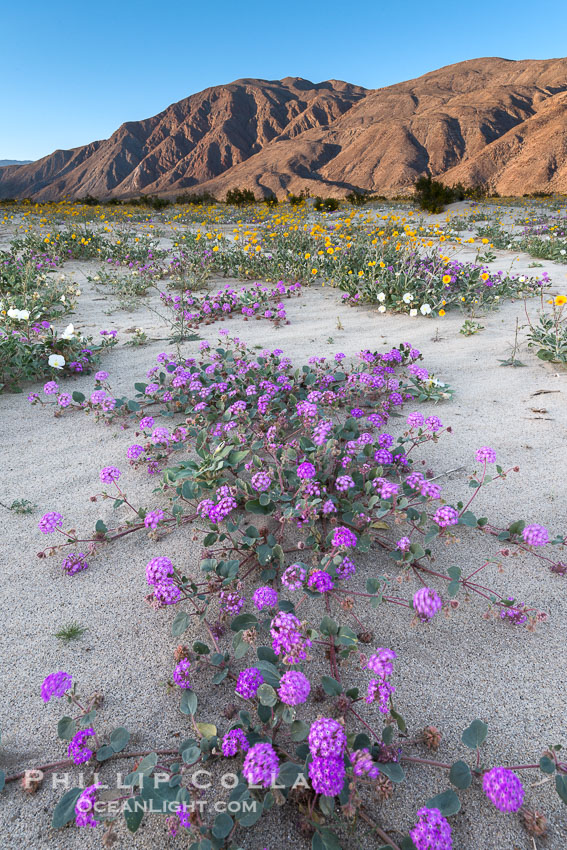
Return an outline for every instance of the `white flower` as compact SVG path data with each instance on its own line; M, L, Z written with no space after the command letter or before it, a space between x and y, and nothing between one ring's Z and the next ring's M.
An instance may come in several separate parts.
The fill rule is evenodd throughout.
M65 329L63 333L60 338L63 340L70 340L74 338L74 328L73 324L69 324Z
M65 358L62 356L57 354L53 354L49 356L48 361L49 366L54 367L52 368L62 369L65 364Z
M415 309L410 309L409 313L410 317L414 317L417 316L418 311L414 308Z
M386 312L386 308L384 305L380 305L378 308L378 312L380 313L384 313Z
M561 255L565 255L567 252L565 249L560 249L560 253Z
M18 321L22 320L27 321L30 315L29 311L25 310L21 310L14 308L10 308L7 312L8 317L14 319Z
M63 303L65 303L66 300L65 295L63 295L60 297L60 301Z
M377 300L380 302L384 302L386 299L386 294L383 292L382 292L377 295Z
M78 289L75 292L76 297L81 295L81 291L82 290Z
M431 307L428 303L424 303L421 307L420 310L421 314L425 316L431 313Z
M404 303L409 304L413 299L413 294L408 292L407 292L403 295L402 299Z

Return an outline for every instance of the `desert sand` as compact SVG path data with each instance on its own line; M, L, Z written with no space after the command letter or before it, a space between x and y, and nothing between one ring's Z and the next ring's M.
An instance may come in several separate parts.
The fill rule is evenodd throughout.
M33 514L19 516L2 507L2 683L0 764L8 774L65 757L65 744L57 740L56 725L64 705L41 702L40 687L45 675L60 669L71 672L82 694L101 690L106 697L99 713L101 730L127 726L135 749L174 747L191 732L189 720L178 711L179 694L165 687L173 668L172 651L178 642L169 632L175 610L153 611L146 603L145 563L159 553L196 570L201 548L186 528L157 542L144 534L133 535L99 551L87 570L70 579L60 571L61 557L39 560L36 553L48 543L36 526L43 512L62 512L66 526L89 532L98 518L113 526L125 515L108 501L90 501L102 489L97 474L105 464L122 468L124 488L150 507L165 504L164 496L152 492L156 482L128 467L125 452L135 434L76 413L55 420L51 409L31 408L24 395L0 395L2 503L25 498L38 505ZM493 446L503 467L518 465L521 470L480 493L477 510L501 526L520 518L543 524L554 533L567 531L567 372L540 361L523 346L518 355L525 368L502 368L497 361L509 356L517 316L525 324L524 302L507 303L479 319L486 329L471 338L458 334L464 317L450 313L441 321L378 314L373 308L344 308L338 291L314 284L286 306L290 323L277 330L267 323L231 318L223 326L252 346L282 348L299 366L311 356L344 352L349 358L365 347L376 351L408 340L424 353L424 366L455 390L453 399L437 406L421 405L422 412L435 413L454 431L422 454L436 475L465 466L439 479L448 501L465 495L479 445ZM398 653L396 702L413 735L432 722L444 732L438 756L443 762L470 757L460 741L461 731L477 716L490 724L482 758L489 764L536 762L548 744L565 744L567 581L531 558L502 559L504 571L488 568L486 583L549 614L535 633L484 617L483 600L474 597L447 618L411 629L407 610L381 607L364 615L375 635L375 646L390 646ZM117 329L120 343L103 361L115 394L127 394L167 346L165 329L148 310L110 312L113 300L100 295L85 278L96 266L69 262L64 270L81 283L82 295L72 320L79 332L95 334L101 327ZM547 840L532 840L513 816L500 815L476 789L460 792L462 811L451 820L456 848L467 850L563 850L567 845L567 809L539 772L524 773L528 806L545 810L551 824ZM50 829L51 811L64 790L45 786L31 797L12 784L1 794L0 847L12 850L34 847L67 850L100 847L100 830ZM422 801L450 786L445 775L431 769L408 766L408 780L387 803L372 802L372 813L383 829L407 832ZM247 850L311 847L297 831L292 810L277 808L239 842ZM169 838L163 817L153 817L133 837L120 825L118 848L186 847L187 838ZM483 557L498 557L494 541L464 532L462 544L441 554L437 566L480 564ZM215 690L201 682L199 719L217 723L222 733L229 724L220 714L227 702L237 701L227 681ZM357 569L356 584L362 588L367 576L388 570L385 555L373 549ZM342 833L344 848L381 844L358 825ZM53 634L73 619L88 629L80 640L64 646ZM567 267L543 262L559 293L565 290ZM142 348L124 347L134 326L143 326L151 342ZM93 386L92 378L80 377L66 385L87 393ZM111 785L116 770L131 770L131 763L116 762L103 771ZM201 337L215 342L219 325L199 329ZM518 272L530 274L528 256L516 263ZM198 341L183 345L187 355L197 352ZM498 268L505 267L506 252L499 252ZM352 666L352 683L360 675Z

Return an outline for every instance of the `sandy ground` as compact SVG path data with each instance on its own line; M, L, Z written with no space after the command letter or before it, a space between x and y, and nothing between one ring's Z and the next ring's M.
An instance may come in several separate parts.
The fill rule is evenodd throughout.
M71 579L61 574L60 557L41 561L35 554L48 542L36 527L43 512L54 510L64 514L66 525L87 533L99 517L114 525L125 515L105 501L90 501L102 489L97 474L105 464L121 467L126 492L146 507L162 504L164 497L151 493L156 483L128 468L124 453L134 433L96 424L91 418L70 414L57 421L49 411L29 407L25 394L0 396L1 425L2 503L25 498L38 505L33 514L20 516L2 509L4 546L0 557L3 623L0 720L3 732L0 765L9 773L65 757L65 747L55 734L63 704L42 704L39 687L47 673L61 669L72 672L82 694L103 691L106 699L99 715L101 732L124 724L131 732L134 749L171 748L191 733L188 719L178 712L179 695L165 688L173 666L170 625L176 611L152 611L145 602L145 563L159 553L195 568L201 551L187 529L156 542L139 533L100 551L88 570ZM502 368L497 361L509 356L517 316L525 322L523 302L509 303L482 318L484 332L468 338L458 334L464 317L453 313L440 320L381 315L371 309L342 307L339 292L314 286L286 305L291 323L276 331L269 323L234 318L223 324L251 345L281 348L300 365L311 355L354 354L363 348L378 349L409 340L425 353L425 366L455 389L453 401L420 409L438 414L454 431L424 455L437 474L465 465L441 480L448 501L465 495L478 445L493 445L503 466L520 465L520 472L480 494L477 512L502 525L519 518L543 524L553 532L567 531L567 373L540 361L523 347L518 356L526 368ZM482 759L488 764L535 763L549 743L567 744L565 723L567 582L533 559L512 559L502 574L490 567L485 580L498 591L525 601L550 617L534 634L483 617L483 600L473 599L433 625L410 629L408 612L398 608L364 612L377 646L391 646L399 656L395 678L397 704L413 734L433 722L445 733L438 756L443 762L470 757L460 741L461 731L477 716L490 724ZM567 845L567 809L540 772L524 773L528 806L544 809L550 820L549 837L532 841L514 816L499 815L477 789L460 792L462 811L451 819L455 850L563 850ZM82 284L83 294L72 320L81 331L95 334L102 327L118 329L121 344L104 360L115 394L129 393L167 343L158 341L141 348L126 347L128 327L143 326L150 338L165 338L166 328L148 310L106 313L113 301L102 298L85 279L94 266L75 262L64 269ZM70 850L100 846L100 830L50 829L51 811L63 791L46 786L31 798L12 785L0 797L0 846L7 849L42 848ZM408 780L387 803L371 802L369 808L383 828L408 832L423 801L450 786L445 774L408 765ZM276 808L257 828L239 835L238 846L251 850L311 847L297 831L295 814ZM169 838L163 817L153 817L132 838L121 825L117 848L186 847L187 837ZM437 565L475 566L498 552L491 541L464 532L461 544L440 552ZM198 686L201 720L217 722L222 733L228 723L219 713L235 696L227 682L213 690L205 679ZM354 586L363 587L367 576L388 570L384 555L374 550L361 562ZM359 824L343 834L343 847L377 847L382 843ZM52 635L74 619L88 629L81 640L65 646ZM565 291L565 268L544 262L559 291ZM131 762L106 767L102 776L111 786L117 770L131 770ZM71 387L90 391L92 378L78 378ZM214 342L218 325L201 329L202 336ZM516 264L520 273L531 274L528 257ZM365 681L353 666L351 682ZM199 343L187 343L184 350L194 354Z

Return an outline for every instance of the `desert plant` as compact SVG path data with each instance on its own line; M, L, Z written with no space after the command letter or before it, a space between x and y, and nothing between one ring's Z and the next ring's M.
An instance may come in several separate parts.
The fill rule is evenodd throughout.
M256 200L254 193L248 189L243 189L235 188L227 191L225 202L228 205L233 205L238 207L255 204Z

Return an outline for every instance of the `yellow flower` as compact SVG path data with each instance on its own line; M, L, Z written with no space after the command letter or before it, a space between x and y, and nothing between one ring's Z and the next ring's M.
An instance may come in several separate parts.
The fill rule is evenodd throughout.
M304 257L305 259L309 259L311 256L311 254L309 253L305 253Z
M449 275L444 275L442 279L443 284L447 284L451 283L451 276Z
M440 310L439 311L439 316L444 316L446 314L444 310L442 309Z
M317 270L318 271L316 268L312 268L311 272L313 275L317 274Z
M483 281L487 281L489 279L489 275L486 271L485 273L481 274L481 278Z
M563 305L567 303L567 296L562 295L555 297L555 304L559 306Z

